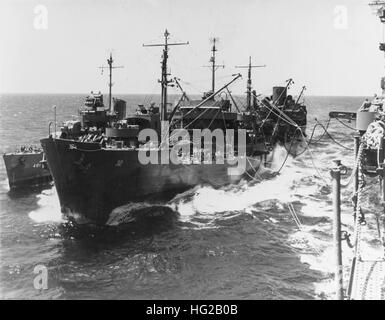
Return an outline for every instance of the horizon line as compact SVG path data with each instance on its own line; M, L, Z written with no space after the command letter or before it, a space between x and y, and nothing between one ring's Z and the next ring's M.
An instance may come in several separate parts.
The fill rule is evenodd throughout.
M88 95L92 92L84 93L86 92L0 92L0 96L3 95L18 95L16 94L23 95L78 95ZM374 95L373 94L367 95L362 94L360 95L355 94L353 95L349 95L343 94L339 95L335 94L314 94L310 95L304 95L304 97L360 97L373 97ZM143 92L133 93L128 92L126 93L117 93L113 94L113 97L116 97L120 95L156 95L160 96L162 94L158 93L141 93ZM245 95L245 97L247 96L243 93L233 93L234 95L241 96ZM189 95L196 96L201 94L195 93ZM169 94L169 96L174 95L181 95L176 93L174 94ZM108 97L108 93L102 93L103 95L107 95ZM292 95L295 96L297 95Z

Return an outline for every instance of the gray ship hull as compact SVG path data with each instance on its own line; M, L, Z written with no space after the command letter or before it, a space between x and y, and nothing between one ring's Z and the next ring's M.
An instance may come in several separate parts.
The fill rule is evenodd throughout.
M41 141L55 184L63 213L73 218L78 222L105 224L113 209L133 201L148 201L160 199L168 200L179 193L200 184L208 184L216 187L240 181L244 175L233 176L228 174L229 164L191 164L187 165L181 164L152 164L142 165L138 159L138 150L132 149L102 149L98 143L85 143L62 139L46 138ZM261 165L264 156L260 155L252 158L247 164L246 172L252 172Z
M40 162L43 160L43 152L33 152L29 153L12 153L4 154L3 157L7 173L10 188L12 189L32 186L37 185L41 185L52 181L52 178L49 169Z

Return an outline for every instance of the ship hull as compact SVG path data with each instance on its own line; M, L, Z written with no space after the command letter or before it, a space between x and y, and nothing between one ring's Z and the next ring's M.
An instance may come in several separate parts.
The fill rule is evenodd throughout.
M4 154L3 157L7 173L10 188L13 189L27 187L49 183L52 179L50 172L42 163L43 157L43 152L32 153L12 153Z
M59 198L62 212L80 222L102 224L106 223L113 209L133 201L148 201L160 199L168 200L179 193L200 184L209 184L215 186L220 186L238 182L244 175L228 175L229 164L191 164L187 165L181 164L151 164L143 165L138 161L138 150L118 149L105 149L94 143L85 143L62 139L46 138L41 141L55 184ZM247 162L246 172L255 170L265 160L262 154Z

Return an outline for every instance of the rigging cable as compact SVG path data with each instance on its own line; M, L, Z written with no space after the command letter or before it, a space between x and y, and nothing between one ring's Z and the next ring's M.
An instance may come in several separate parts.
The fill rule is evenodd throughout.
M356 128L354 128L346 124L341 120L337 117L333 118L335 119L343 125L348 128L354 131L356 131Z
M354 148L350 148L343 145L334 139L327 130L322 124L318 122L318 121L317 119L317 124L322 128L323 128L326 134L334 143L347 150L352 151L353 149Z

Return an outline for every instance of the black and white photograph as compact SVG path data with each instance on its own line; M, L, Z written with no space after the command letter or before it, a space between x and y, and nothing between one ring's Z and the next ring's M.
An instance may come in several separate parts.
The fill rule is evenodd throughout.
M4 0L0 1L0 253L0 300L133 300L137 319L248 318L241 302L289 300L385 300L385 0Z

